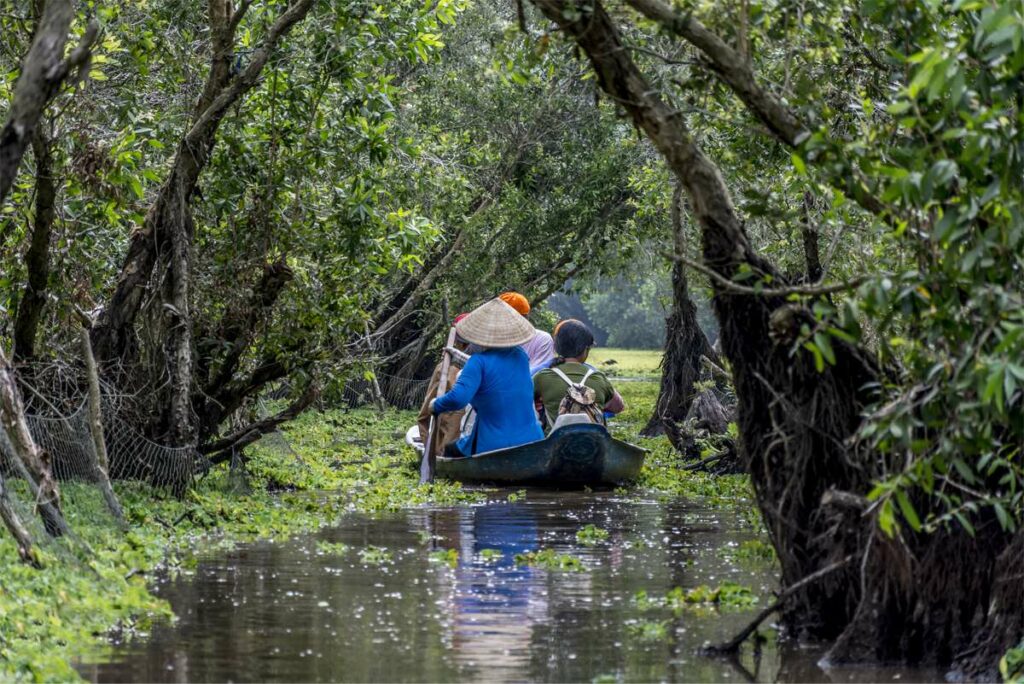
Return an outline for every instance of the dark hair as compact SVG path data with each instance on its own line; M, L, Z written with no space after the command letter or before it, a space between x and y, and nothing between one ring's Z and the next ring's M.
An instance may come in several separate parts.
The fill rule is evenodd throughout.
M563 362L567 358L578 358L596 343L591 331L584 323L574 320L567 320L558 327L554 341L558 362Z

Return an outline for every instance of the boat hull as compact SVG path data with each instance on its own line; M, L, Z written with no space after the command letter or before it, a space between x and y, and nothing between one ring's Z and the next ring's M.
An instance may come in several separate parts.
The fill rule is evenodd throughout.
M612 438L604 426L590 424L575 424L559 428L543 440L506 449L483 453L469 458L452 459L439 457L437 461L437 474L442 477L465 482L571 487L624 484L635 480L639 475L646 453L644 449Z

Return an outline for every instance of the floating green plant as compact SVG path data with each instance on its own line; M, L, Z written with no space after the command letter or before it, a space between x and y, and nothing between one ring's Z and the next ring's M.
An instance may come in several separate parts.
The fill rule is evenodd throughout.
M664 641L668 639L670 622L667 620L656 621L652 620L641 620L627 625L627 629L628 633L641 641L650 642Z
M513 559L517 565L524 565L540 567L551 570L572 571L581 571L586 570L581 561L576 557L564 554L559 554L553 549L548 548L537 551L532 551L516 554Z
M450 549L443 549L432 552L429 556L430 562L443 563L453 568L457 566L459 557L457 549L452 548Z
M369 546L360 550L360 561L365 564L373 564L378 565L392 562L393 558L393 554L385 548L373 546Z
M592 524L588 524L576 533L576 538L579 543L588 546L594 546L607 540L609 536L609 532Z
M503 557L504 553L498 549L486 548L480 551L479 555L481 560L487 563L494 562Z
M343 543L338 542L318 541L316 546L318 553L326 555L342 555L348 552L349 546Z

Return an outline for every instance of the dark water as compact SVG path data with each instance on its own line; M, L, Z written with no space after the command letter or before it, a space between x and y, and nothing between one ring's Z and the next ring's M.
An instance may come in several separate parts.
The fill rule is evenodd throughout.
M192 575L161 581L154 590L171 603L179 621L155 625L148 636L114 644L100 664L79 664L81 675L95 681L749 681L910 681L938 678L937 673L874 669L821 671L817 651L766 643L759 656L749 649L733 662L699 656L700 645L724 640L743 627L770 597L775 581L772 567L739 564L725 557L721 550L753 537L731 513L687 503L627 499L608 493L532 493L513 504L502 499L483 506L416 510L380 517L353 517L337 528L283 543L255 543L202 559ZM667 608L641 610L634 597L642 589L655 598L678 586L716 585L728 579L751 587L761 598L760 605L745 610L689 607L677 615ZM586 572L563 572L515 566L513 554L545 547L582 558ZM588 522L610 531L610 539L591 548L576 542L576 532ZM381 564L365 563L359 551L371 546L386 548L393 560ZM458 549L457 567L429 560L431 550ZM340 556L317 548L320 541L341 542L351 547ZM663 633L645 637L643 621L663 623ZM487 548L503 552L501 559L487 561L480 553Z

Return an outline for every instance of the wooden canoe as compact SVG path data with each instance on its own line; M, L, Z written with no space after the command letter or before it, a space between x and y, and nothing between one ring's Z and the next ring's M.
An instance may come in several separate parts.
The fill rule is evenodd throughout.
M635 480L639 475L646 453L644 449L613 438L604 426L592 424L571 424L557 429L543 440L505 449L482 453L468 458L453 459L441 457L437 458L437 474L442 477L463 482L575 487L605 485L619 485Z

